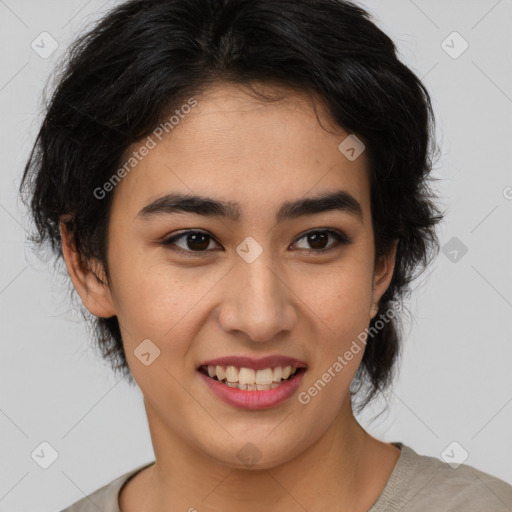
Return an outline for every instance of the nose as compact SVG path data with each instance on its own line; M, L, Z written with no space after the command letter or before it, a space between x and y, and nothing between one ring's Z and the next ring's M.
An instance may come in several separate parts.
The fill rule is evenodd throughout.
M218 321L225 332L240 336L241 332L249 340L261 342L272 340L292 330L297 320L296 312L293 304L295 296L284 272L272 263L270 256L264 251L255 261L249 263L240 258L235 261L233 269L229 272L218 317Z

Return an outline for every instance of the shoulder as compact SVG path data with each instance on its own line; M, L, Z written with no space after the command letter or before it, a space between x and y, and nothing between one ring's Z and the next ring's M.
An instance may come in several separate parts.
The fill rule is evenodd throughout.
M411 448L401 443L396 443L401 449L401 455L385 489L386 496L397 510L402 510L409 512L425 512L433 510L450 512L451 511L479 512L483 510L491 510L495 512L510 512L512 508L512 486L498 478L476 469L472 466L465 464L453 467L437 458L418 454ZM389 507L392 511L396 509ZM381 509L377 508L375 512Z
M123 474L112 481L59 512L98 512L99 509L103 512L119 512L118 498L119 492L124 484L134 475L150 465L154 464L154 460L153 462L145 464Z

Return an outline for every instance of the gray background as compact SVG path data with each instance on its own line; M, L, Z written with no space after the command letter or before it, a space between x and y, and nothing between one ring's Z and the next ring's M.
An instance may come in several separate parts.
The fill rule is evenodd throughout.
M436 167L437 189L448 212L439 234L445 249L416 284L412 300L408 305L414 319L406 324L406 341L400 374L389 396L390 409L372 423L371 416L381 410L382 403L377 403L358 419L374 435L386 441L403 441L421 454L439 457L469 455L464 462L512 483L512 333L512 187L510 125L512 110L511 32L512 1L371 0L359 2L374 15L376 23L396 42L403 60L423 79L433 98L442 153ZM25 241L27 218L16 192L21 172L40 121L41 95L46 78L72 38L117 2L73 0L31 1L0 0L1 67L0 72L1 143L0 206L0 312L2 339L0 371L0 511L56 511L141 464L154 459L140 391L119 380L90 348L89 338L78 314L68 312L65 288L30 251ZM59 458L47 469L42 469L30 455L45 441L55 449ZM45 30L60 44L53 54L43 59L30 45ZM467 50L459 56L463 43L454 30L470 44Z

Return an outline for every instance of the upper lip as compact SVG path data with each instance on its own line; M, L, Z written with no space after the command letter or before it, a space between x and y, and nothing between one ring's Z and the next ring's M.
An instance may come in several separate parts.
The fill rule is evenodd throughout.
M270 368L292 366L299 368L305 368L307 367L306 363L295 358L281 355L271 355L261 358L255 358L247 356L226 356L205 361L198 366L230 366L251 368L256 370Z

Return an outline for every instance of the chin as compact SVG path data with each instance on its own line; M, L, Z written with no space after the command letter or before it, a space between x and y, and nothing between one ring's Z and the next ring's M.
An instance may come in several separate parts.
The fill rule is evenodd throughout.
M233 469L262 470L271 469L287 463L291 461L301 452L301 448L297 445L297 440L289 429L281 434L270 433L264 432L259 435L253 435L245 428L245 435L238 437L234 436L215 450L211 444L204 447L204 452L207 456L220 463ZM272 432L271 428L268 432Z

